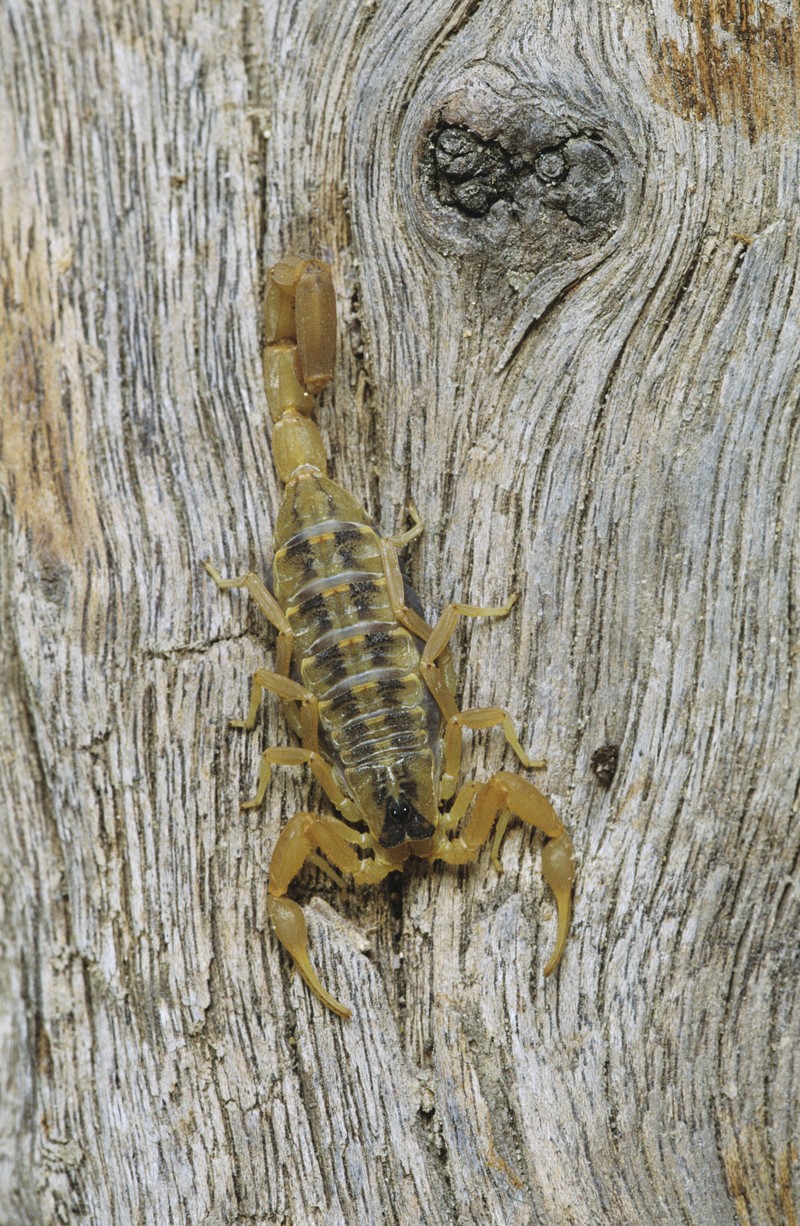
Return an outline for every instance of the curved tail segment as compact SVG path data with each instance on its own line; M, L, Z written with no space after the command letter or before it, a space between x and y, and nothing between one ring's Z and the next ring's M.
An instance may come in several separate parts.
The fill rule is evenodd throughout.
M315 397L327 384L333 376L336 336L336 312L334 291L329 265L317 260L288 255L269 270L265 307L265 330L264 375L267 398L273 422L273 453L278 476L287 483L299 468L310 466L325 475L327 467L327 454L318 428L312 417Z

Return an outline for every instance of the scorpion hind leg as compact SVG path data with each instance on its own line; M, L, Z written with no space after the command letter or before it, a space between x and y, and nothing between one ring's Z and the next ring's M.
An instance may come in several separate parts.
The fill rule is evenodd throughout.
M419 512L414 502L409 500L406 508L408 515L412 521L412 526L408 529L398 534L393 535L386 538L397 550L406 546L422 534L424 530L424 524Z

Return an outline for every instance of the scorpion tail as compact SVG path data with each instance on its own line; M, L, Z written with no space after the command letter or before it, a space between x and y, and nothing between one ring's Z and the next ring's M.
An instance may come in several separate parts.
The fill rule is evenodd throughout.
M320 261L287 255L269 271L265 305L265 336L264 369L267 398L274 424L273 451L278 476L287 483L298 468L309 465L324 474L327 466L327 456L319 430L312 418L315 397L327 384L333 376L336 336L336 314L334 290L329 266Z

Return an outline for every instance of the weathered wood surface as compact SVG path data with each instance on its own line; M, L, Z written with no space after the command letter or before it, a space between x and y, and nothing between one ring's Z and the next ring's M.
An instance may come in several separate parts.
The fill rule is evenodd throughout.
M798 1209L798 553L800 350L796 5L653 0L650 5L447 0L166 1L9 0L0 13L0 259L2 263L2 1015L0 1061L0 1225L127 1223L796 1223ZM387 887L342 897L312 871L303 887L321 974L356 1016L341 1025L290 975L265 922L265 872L281 819L314 796L307 777L279 771L262 815L240 814L264 743L289 736L271 704L254 735L226 729L273 642L243 598L220 598L198 561L266 569L277 496L260 375L259 312L263 263L287 249L333 259L343 323L336 389L320 411L336 471L392 529L412 493L429 527L409 566L429 612L454 596L493 602L516 588L522 599L507 623L464 626L458 649L465 702L507 704L530 746L550 759L542 784L571 828L581 863L572 938L559 974L541 979L554 928L535 838L513 829L498 879L485 854L470 871L411 871ZM482 774L509 760L498 737L472 738L465 767ZM590 769L590 755L607 741L620 744L619 771L605 790ZM449 162L461 139L471 147L470 165Z

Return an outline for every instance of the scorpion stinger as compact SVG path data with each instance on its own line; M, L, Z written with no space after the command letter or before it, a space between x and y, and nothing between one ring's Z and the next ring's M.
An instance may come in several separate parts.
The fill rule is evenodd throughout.
M268 905L273 929L311 989L335 1015L351 1015L322 985L308 957L306 921L300 906L285 896L294 878L308 860L342 883L338 873L350 874L357 884L377 883L412 857L458 864L473 861L495 827L491 859L500 870L499 847L511 814L538 829L550 840L542 852L542 870L559 906L556 947L543 973L551 974L560 959L568 933L575 868L571 840L549 802L529 781L503 770L483 783L468 782L456 793L464 729L499 728L524 767L542 766L526 756L507 712L495 707L460 710L452 692L449 642L460 616L506 616L517 598L493 608L457 603L447 606L433 628L422 618L417 598L402 576L396 551L423 531L419 516L411 504L412 527L397 537L381 538L358 500L326 476L327 456L313 417L314 397L332 378L336 335L335 297L328 265L312 259L286 257L269 272L265 309L265 385L273 422L273 451L278 474L287 486L275 527L274 595L253 571L226 580L209 562L203 563L219 588L245 588L278 633L274 671L259 668L254 675L248 712L235 726L252 729L264 691L277 694L302 747L270 747L263 751L256 793L245 808L264 801L273 765L307 765L340 817L304 812L294 814L279 834L270 864ZM440 807L456 795L448 812Z

